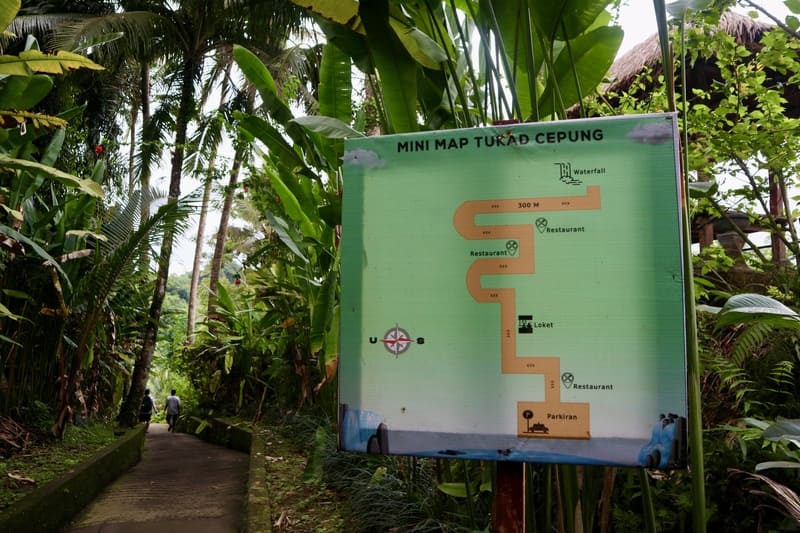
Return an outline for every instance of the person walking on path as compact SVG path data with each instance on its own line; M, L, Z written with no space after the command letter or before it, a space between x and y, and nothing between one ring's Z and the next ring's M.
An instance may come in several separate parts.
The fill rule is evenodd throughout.
M150 390L145 388L144 396L140 407L139 420L141 422L145 422L146 426L146 432L149 428L151 419L154 407L154 402L150 394Z
M168 424L168 431L174 432L175 428L180 412L180 406L181 404L180 399L176 394L176 390L172 388L170 396L167 396L165 406L166 420Z

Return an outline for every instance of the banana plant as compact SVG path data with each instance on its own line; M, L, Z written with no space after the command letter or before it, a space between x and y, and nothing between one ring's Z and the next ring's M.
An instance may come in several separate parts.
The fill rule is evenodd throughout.
M275 330L280 329L274 323L272 311L265 302L255 297L251 292L229 291L225 284L220 283L217 288L217 314L212 329L207 322L200 325L196 331L199 349L192 355L200 365L204 365L204 371L193 377L210 396L218 398L227 393L227 399L238 408L244 403L246 381L258 374L268 364L270 356L270 340Z
M1 397L6 407L17 406L33 397L52 397L52 386L62 375L53 355L66 343L73 342L64 319L63 291L71 292L84 267L81 260L89 255L85 242L97 236L95 209L103 195L101 180L104 168L101 160L83 177L71 175L55 167L64 142L66 123L80 113L80 109L67 110L58 116L40 114L36 108L53 88L52 76L77 68L99 70L100 66L79 54L42 54L35 39L28 39L24 51L17 55L0 55L0 209L0 247L2 251L0 338L5 349L0 364L10 379ZM19 7L18 2L5 3L0 11L0 20L5 28Z
M234 57L239 67L259 93L266 117L241 113L236 116L239 127L249 136L260 141L269 151L264 153L263 178L262 183L253 183L253 192L269 191L268 197L275 198L266 209L270 227L293 255L298 265L286 262L276 268L289 267L290 272L297 271L300 282L290 289L302 295L308 314L299 321L309 326L307 352L299 355L306 366L316 362L320 380L314 388L318 391L327 383L333 382L338 364L338 302L339 280L338 227L341 211L340 190L341 186L340 165L343 146L341 140L327 138L312 130L320 124L309 129L296 119L286 103L279 97L274 80L265 65L252 53L243 47L234 46ZM322 107L335 116L346 119L349 114L349 83L343 88L337 84L343 79L338 73L350 64L330 48L323 54L323 82L320 88ZM330 119L332 129L346 128L344 120ZM307 387L302 385L301 402L310 395ZM284 320L297 319L286 316Z
M423 2L416 1L330 2L322 0L292 0L314 14L329 41L350 55L354 64L370 77L380 79L380 86L372 85L381 105L384 133L399 133L430 129L474 126L502 119L533 121L564 116L568 108L578 103L601 83L615 57L622 40L622 29L611 24L611 16L605 9L615 3L609 0L568 0L561 2L531 2L527 0L494 0Z

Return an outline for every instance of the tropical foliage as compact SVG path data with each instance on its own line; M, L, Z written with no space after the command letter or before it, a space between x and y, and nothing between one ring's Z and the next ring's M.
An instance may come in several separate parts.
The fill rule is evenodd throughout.
M603 89L623 35L613 18L620 1L414 0L256 2L147 0L85 3L56 17L46 6L30 6L14 21L20 3L3 3L0 22L23 34L8 43L0 70L0 414L39 419L45 405L53 433L62 435L69 421L112 415L132 424L145 385L158 392L176 386L202 416L228 411L258 419L276 411L314 413L303 432L311 446L308 478L346 492L358 530L486 530L498 475L494 463L358 456L336 453L338 334L343 139L357 136L479 126L504 121L535 121L677 109L681 116L693 227L727 227L736 247L706 242L695 255L699 358L691 379L697 390L695 464L690 472L621 471L615 468L527 465L528 531L686 531L774 530L797 527L798 404L798 239L793 198L798 172L798 119L790 100L799 80L797 18L789 17L751 49L714 29L727 2L681 2L671 5L675 69L647 72L617 95ZM169 273L174 243L191 212L208 202L221 178L223 213L211 265L196 264L188 288ZM690 84L691 74L713 56L716 79L703 86ZM169 157L166 195L150 190L161 155ZM181 197L189 174L208 184L206 199ZM197 289L197 316L184 325L181 307ZM97 117L91 102L103 86L102 107L121 111ZM224 137L230 137L232 158L223 163ZM771 239L768 251L752 228Z

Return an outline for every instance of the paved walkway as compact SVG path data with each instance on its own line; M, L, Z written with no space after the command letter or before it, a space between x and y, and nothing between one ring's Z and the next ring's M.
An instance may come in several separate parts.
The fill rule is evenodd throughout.
M249 461L249 455L207 443L191 435L168 432L166 424L151 424L145 442L144 454L140 463L110 485L75 518L65 533L235 533L241 532Z

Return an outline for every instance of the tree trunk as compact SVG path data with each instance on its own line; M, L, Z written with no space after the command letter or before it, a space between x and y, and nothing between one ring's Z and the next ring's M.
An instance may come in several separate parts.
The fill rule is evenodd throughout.
M169 272L170 261L174 237L174 230L169 228L164 233L159 259L159 265L151 304L140 355L136 358L129 392L120 410L119 421L122 426L132 426L136 424L140 401L144 394L155 349ZM194 81L200 77L201 61L195 58L187 58L183 68L182 79L181 100L176 119L175 147L172 155L168 201L175 202L180 196L180 190L188 125L194 104Z
M198 226L188 301L186 341L187 346L194 343L194 328L196 321L197 300L202 254L205 232L205 226L213 180L215 163L219 145L215 143L208 159L208 165L201 209ZM222 87L220 91L220 99L217 112L222 115L225 107L228 82L233 64L231 60L226 64Z
M139 79L140 85L140 100L142 121L141 130L142 141L146 140L148 121L149 123L151 117L150 100L150 73L149 66L146 61L142 61L141 68L141 74ZM149 218L151 198L150 195L150 168L146 165L139 168L139 185L141 193L140 224ZM141 253L138 264L141 272L148 272L150 265L150 254L149 250L145 250ZM131 173L133 174L134 159L131 157Z
M211 263L209 279L209 292L207 308L207 316L211 321L216 313L216 292L223 260L227 231L232 205L238 182L239 173L246 153L245 143L238 141L236 147L228 184L225 193L224 203L221 211L218 231L216 235L215 248ZM255 99L255 92L249 84L245 89L247 96L245 113L252 113Z
M150 102L150 74L149 65L143 61L141 68L140 88L141 96L142 122L142 133L144 133L151 117ZM150 168L140 168L140 184L143 200L141 208L141 221L149 219L150 209L150 199L149 195L150 183Z
M134 168L136 140L136 123L138 119L140 102L133 102L131 106L130 115L130 147L128 157L129 168L128 175L128 196L130 197L134 192L136 188L136 180Z
M194 340L194 328L196 320L197 297L201 267L202 253L205 235L205 228L209 202L213 181L211 171L205 179L201 210L199 216L191 278L187 313L186 344L193 344ZM213 165L213 161L209 161L209 166Z
M240 145L236 148L232 167L230 172L228 185L227 185L222 209L220 215L220 220L218 230L216 236L215 246L210 268L209 281L209 291L207 309L207 316L210 320L214 318L216 313L217 286L222 266L227 235L227 231L234 195L235 195L240 171L245 151L244 147Z

